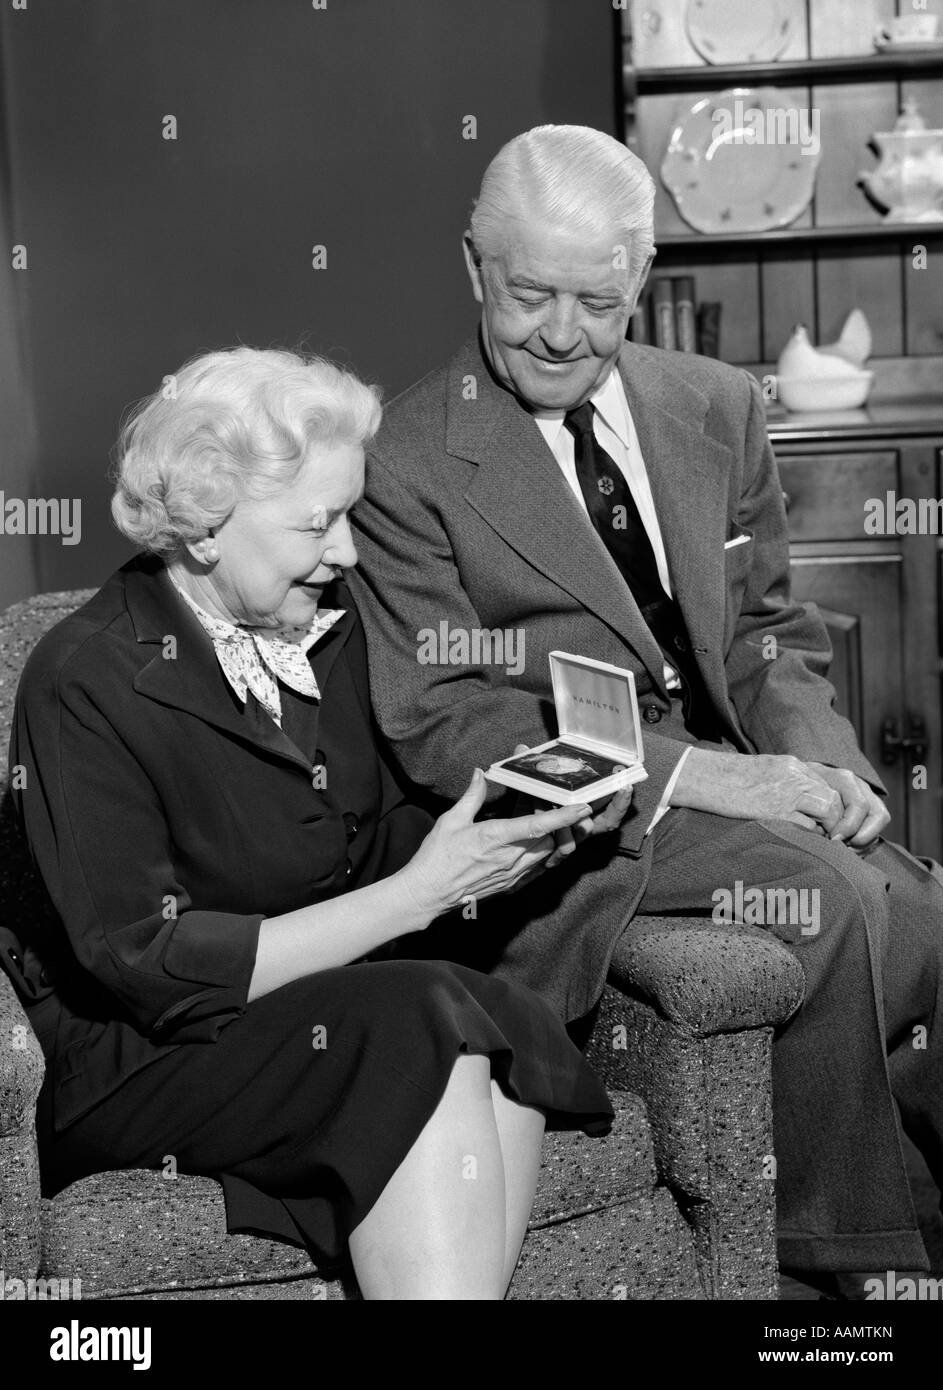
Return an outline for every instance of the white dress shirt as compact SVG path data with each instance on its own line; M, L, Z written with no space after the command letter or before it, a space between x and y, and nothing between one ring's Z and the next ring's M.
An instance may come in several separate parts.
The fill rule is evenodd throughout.
M666 554L645 464L621 379L614 367L608 377L589 399L594 409L594 434L597 441L619 468L636 502L641 520L651 543L661 584L668 596L673 597ZM535 421L582 510L588 513L576 470L574 436L564 423L565 409L533 411ZM681 755L646 833L650 831L669 808L668 802L690 748L688 746ZM664 666L665 681L669 690L680 690L680 680L676 669L666 662Z

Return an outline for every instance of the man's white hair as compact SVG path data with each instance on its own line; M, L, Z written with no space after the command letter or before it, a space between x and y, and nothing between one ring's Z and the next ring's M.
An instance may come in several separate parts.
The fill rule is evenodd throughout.
M644 270L654 245L654 182L644 163L621 143L605 133L586 126L543 125L520 134L502 147L486 169L470 221L471 237L479 254L487 258L498 252L512 220L535 218L595 237L613 233L629 242L629 270L634 277Z

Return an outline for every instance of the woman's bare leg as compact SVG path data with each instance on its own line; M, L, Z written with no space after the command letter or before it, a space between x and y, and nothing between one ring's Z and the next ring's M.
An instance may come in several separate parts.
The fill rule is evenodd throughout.
M505 1095L493 1080L491 1084L493 1107L504 1163L506 1206L506 1236L504 1274L504 1289L509 1285L518 1261L532 1208L538 1179L545 1118L541 1111L515 1102Z
M438 1106L366 1217L350 1235L350 1251L362 1295L369 1300L501 1300L508 1283L505 1166L492 1095L489 1057L459 1055ZM517 1132L501 1109L502 1123L509 1134ZM511 1183L515 1190L520 1182L516 1173ZM509 1142L516 1149L516 1137Z

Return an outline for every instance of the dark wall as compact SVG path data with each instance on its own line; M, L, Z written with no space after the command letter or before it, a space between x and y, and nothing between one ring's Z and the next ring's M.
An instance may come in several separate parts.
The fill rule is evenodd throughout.
M233 344L298 344L347 362L392 395L444 358L476 321L460 255L460 235L483 168L501 143L520 130L545 121L586 123L615 132L614 12L608 0L328 0L324 11L305 0L59 0L48 6L31 0L26 11L1 10L14 238L29 248L25 282L28 361L38 424L36 471L42 495L83 498L83 542L71 548L50 537L36 543L40 590L97 584L130 552L108 520L108 456L123 409L198 350ZM318 242L327 247L327 269L312 270L310 249ZM477 118L477 141L461 138L464 116ZM177 141L162 139L162 119L177 118Z

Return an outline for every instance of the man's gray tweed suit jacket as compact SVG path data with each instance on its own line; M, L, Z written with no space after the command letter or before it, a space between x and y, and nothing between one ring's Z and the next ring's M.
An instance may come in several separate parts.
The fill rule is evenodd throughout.
M643 893L654 841L644 834L689 736L664 686L663 658L617 568L570 489L527 408L493 379L476 337L448 362L391 402L368 458L366 496L353 513L360 565L350 578L367 634L372 695L378 720L406 774L418 785L451 801L463 792L473 770L556 734L548 656L556 648L628 667L634 672L647 718L642 726L648 780L638 785L620 836L599 837L519 894L480 903L478 921L461 925L476 940L464 954L472 963L515 976L547 996L567 1019L587 1013L602 992L611 952ZM785 512L759 388L749 373L703 357L626 344L618 364L654 496L672 582L727 749L786 754L850 769L882 791L880 779L859 750L853 728L833 708L834 690L825 677L831 653L825 626L814 606L791 601ZM420 633L444 623L453 631L522 629L526 639L523 671L513 676L502 666L419 662Z

